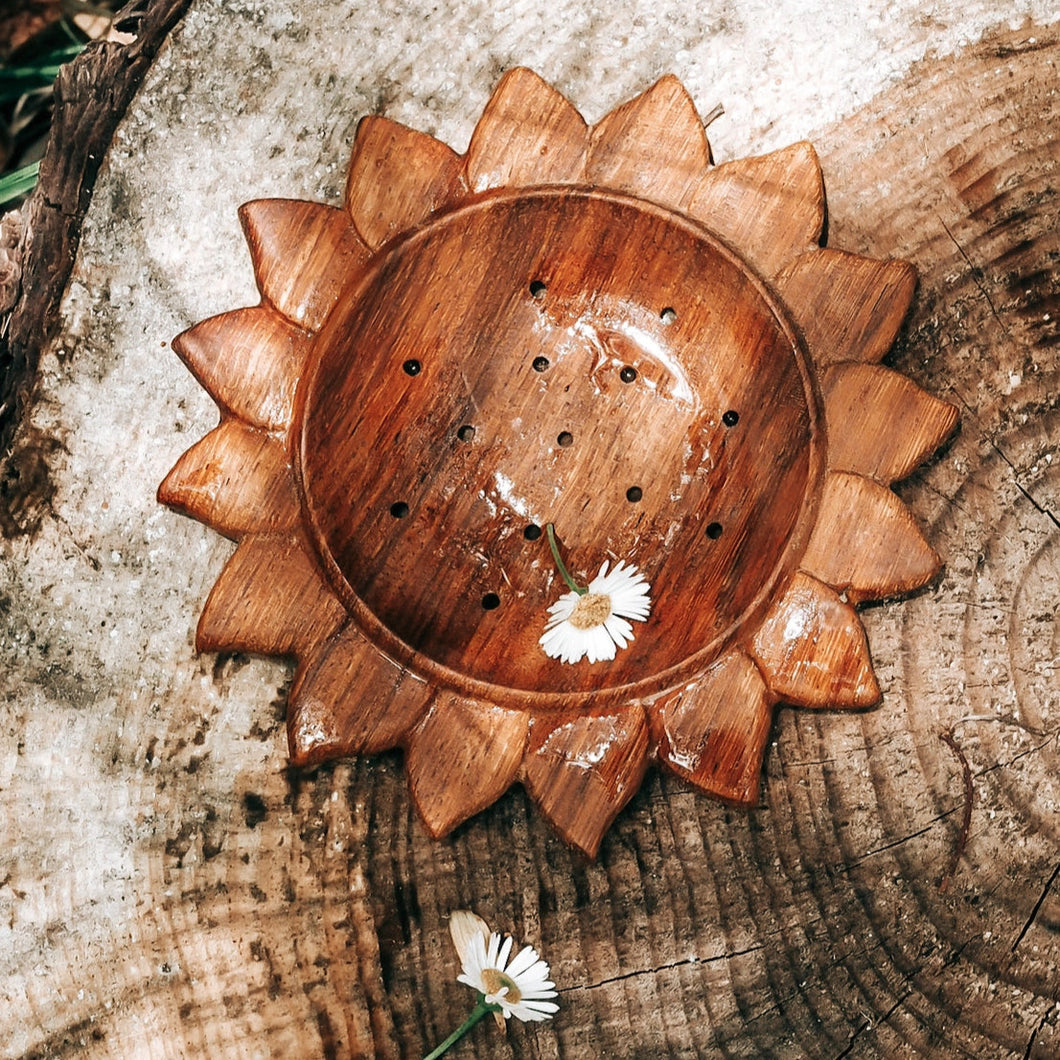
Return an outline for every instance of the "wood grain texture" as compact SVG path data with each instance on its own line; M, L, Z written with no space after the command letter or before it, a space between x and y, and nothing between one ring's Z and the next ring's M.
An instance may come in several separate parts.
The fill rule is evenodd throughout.
M159 488L159 500L243 542L208 602L198 641L245 649L276 643L303 663L288 728L292 761L301 765L395 743L405 749L410 791L430 835L441 837L503 795L517 777L566 841L590 855L653 761L732 804L753 802L773 705L870 706L880 695L855 603L914 590L932 578L939 562L895 493L852 470L824 472L832 464L890 467L893 453L915 454L953 425L956 410L873 363L893 337L910 295L911 266L813 247L824 226L823 184L815 152L805 144L715 172L688 92L670 76L588 127L570 103L531 71L516 67L497 84L462 159L437 142L380 120L361 120L346 185L347 213L312 203L260 199L241 208L262 306L217 317L177 337L177 350L222 407L262 416L262 381L283 384L302 357L294 405L272 432L228 420L187 451ZM585 593L564 617L555 530ZM840 375L826 432L817 357ZM588 623L598 640L579 649L581 605L604 608ZM217 369L230 342L249 378ZM281 551L274 535L302 531L307 549ZM272 341L262 336L276 309L284 319ZM687 141L676 157L658 130ZM873 409L876 431L864 431L860 408ZM830 433L845 443L836 459L827 453ZM783 300L755 271L775 274ZM687 201L699 203L697 217L674 212ZM314 335L291 352L292 331Z
M839 714L780 711L770 737L760 800L751 810L721 807L668 773L651 771L590 862L564 845L518 788L439 843L429 839L412 808L399 754L345 761L308 772L279 770L286 686L278 675L277 702L247 714L242 706L261 691L245 656L210 657L161 672L145 664L141 699L115 704L104 664L70 677L40 643L20 642L34 691L7 712L10 737L0 786L9 858L0 873L1 920L13 943L0 960L5 1056L416 1057L445 1036L468 1004L445 928L450 909L469 906L542 949L561 989L561 1014L545 1026L480 1027L454 1057L650 1057L1048 1060L1060 1051L1055 1014L1060 950L1056 808L1057 625L1058 290L1056 31L1039 27L996 35L957 54L933 60L815 141L829 186L829 240L861 254L912 260L921 278L911 318L889 363L925 389L961 404L962 427L941 456L897 488L946 564L940 581L911 602L865 612L884 701L879 710ZM57 844L33 840L38 825L93 846L113 819L128 831L122 861L102 880L72 859L57 870L46 864ZM970 763L976 799L967 851L944 894L938 888L958 839L965 797L960 763L938 733L950 731ZM60 769L70 755L86 783L71 793ZM106 932L95 929L87 903L110 914Z

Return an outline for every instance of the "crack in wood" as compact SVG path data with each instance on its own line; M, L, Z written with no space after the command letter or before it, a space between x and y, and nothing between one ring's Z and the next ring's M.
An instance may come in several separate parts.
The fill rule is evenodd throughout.
M557 989L558 994L563 994L591 990L636 978L645 975L655 975L661 972L698 965L707 965L761 951L765 946L765 942L744 950L727 952L708 957L690 957L646 968L639 969L606 978L593 983L581 984Z
M1060 863L1058 863L1038 898L1028 918L1016 939L1012 944L1011 952L1015 952L1018 946L1025 936L1036 918L1050 890L1060 874Z
M1041 1018L1031 1034L1025 1051L1023 1055L1023 1060L1031 1060L1036 1040L1048 1021L1048 1011Z
M982 433L988 444L1000 459L1009 469L1012 474L1012 482L1021 495L1028 501L1037 512L1051 521L1056 527L1060 529L1060 517L1051 508L1040 503L1032 493L1021 483L1017 467L992 437L984 429ZM973 408L956 387L951 385L947 390L957 398L963 408L966 416L979 424L978 419Z
M1007 336L1009 335L1008 329L1000 317L989 293L981 281L984 275L983 270L973 263L944 220L941 215L937 215L940 223L969 269L974 283L987 302L993 316Z
M1059 730L1048 730L1028 725L1014 714L996 715L986 714L968 715L957 720L954 725L962 725L968 723L991 722L1006 725L1017 728L1033 736L1050 738L1056 735ZM1036 676L1033 670L1025 669L1021 671L1031 676Z
M988 438L989 443L1000 458L1009 468L1012 472L1012 480L1015 486L1030 504L1041 514L1048 518L1056 527L1060 529L1060 518L1051 509L1040 504L1032 494L1020 482L1017 470L1010 458L1003 452L993 438Z
M949 747L961 765L964 794L962 820L956 844L947 870L939 882L938 889L940 893L947 893L952 878L956 872L967 845L971 824L972 812L974 801L974 783L970 763L954 736L953 730L937 734L939 740Z
M842 1060L850 1055L858 1038L865 1030L869 1029L874 1025L872 1019L866 1019L853 1033L843 1051L836 1056L833 1060ZM913 989L911 988L901 995L887 1012L876 1022L885 1024L890 1018L913 993Z

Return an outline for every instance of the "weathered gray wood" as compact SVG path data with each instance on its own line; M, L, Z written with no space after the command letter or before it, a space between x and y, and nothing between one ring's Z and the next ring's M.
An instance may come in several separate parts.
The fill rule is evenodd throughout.
M911 67L903 80L815 137L828 185L830 243L868 255L908 258L920 269L920 290L893 364L926 388L963 405L963 427L946 452L899 488L947 563L939 582L910 601L864 611L885 701L866 715L782 711L775 728L760 807L730 811L653 772L607 836L595 865L566 850L517 790L439 843L416 822L397 755L339 764L305 775L284 771L282 709L289 669L247 658L193 655L194 616L228 548L174 516L138 516L133 501L109 494L91 468L135 468L146 493L212 413L175 369L163 387L143 367L175 332L129 336L118 309L76 291L31 426L51 440L60 483L34 534L6 544L0 578L2 689L0 748L0 1056L417 1056L446 1034L469 1006L445 927L449 910L465 906L540 946L563 993L556 1021L501 1034L488 1022L451 1055L489 1057L1039 1058L1057 1056L1056 1002L1060 997L1060 846L1057 833L1058 585L1058 264L1057 29L1027 26ZM166 269L210 270L147 239L129 251L151 277L134 294L159 299L182 325L231 305L230 290L188 304L153 277ZM153 415L130 414L125 448L112 461L92 404L108 386L131 408L158 402ZM964 795L961 764L939 735L950 732L971 765L975 795L968 849L943 893L938 886L958 841ZM114 354L94 335L93 324L127 345ZM99 218L124 234L118 203Z

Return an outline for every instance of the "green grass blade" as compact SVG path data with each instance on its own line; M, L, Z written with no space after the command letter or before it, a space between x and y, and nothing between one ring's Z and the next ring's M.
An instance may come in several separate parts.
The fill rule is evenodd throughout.
M37 162L6 175L0 178L0 207L4 206L11 201L20 197L32 190L37 181L40 163Z
M61 66L75 57L83 50L84 45L76 44L48 52L33 63L5 69L0 67L0 103L19 98L27 93L50 86L54 81Z

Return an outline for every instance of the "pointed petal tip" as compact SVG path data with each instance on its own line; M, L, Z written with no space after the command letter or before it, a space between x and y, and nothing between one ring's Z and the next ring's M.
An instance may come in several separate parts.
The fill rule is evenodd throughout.
M309 331L317 331L337 300L342 289L363 273L371 254L346 211L315 202L281 199L259 199L241 205L239 215L250 249L256 279L263 298L289 321Z
M283 445L273 437L231 418L224 418L220 425L201 439L184 453L159 486L158 493L163 503L210 526L236 540L247 533L265 533L291 529L298 519L298 506L292 473Z
M678 78L668 73L644 92L609 112L591 130L585 177L588 181L645 198L672 208L682 209L695 189L696 183L710 164L710 150L702 122L691 96Z
M263 655L304 657L337 632L346 616L345 608L324 581L314 556L299 534L247 534L225 565L203 607L196 633L197 651L244 651Z
M824 247L811 250L795 258L775 277L775 286L802 332L814 361L820 366L846 361L877 362L888 352L909 310L916 287L916 270L910 262L894 259L874 259Z
M747 645L771 692L776 698L795 705L813 708L854 708L870 706L880 699L880 690L871 662L865 630L854 608L826 584L803 572L797 572L781 598L776 601Z
M737 648L724 655L691 684L661 697L648 708L661 765L693 786L731 805L754 805L759 798L762 764L772 722L774 701L754 660Z
M374 754L400 745L419 721L428 706L432 693L429 684L379 650L351 621L308 656L291 689L288 719L288 735L292 756L321 758L360 754Z
M823 178L815 149L807 142L799 142L766 155L739 159L724 163L705 172L698 181L689 199L688 212L729 243L765 277L774 277L799 257L819 244L823 233L825 210Z
M468 186L477 193L495 187L575 182L582 179L589 139L589 130L583 118L567 99L539 75L525 67L516 67L505 73L496 86L471 137L465 164Z
M911 512L891 490L872 479L850 472L830 472L825 478L815 527L802 559L802 568L807 573L846 595L852 603L885 598L916 590L933 579L941 566L941 559L925 538Z
M649 764L649 734L643 710L631 706L618 713L586 716L543 714L535 718L530 745L522 766L522 779L528 793L565 842L595 860L604 835L621 810L639 788Z
M905 376L881 365L844 362L829 366L821 375L828 437L828 464L833 471L848 471L867 476L887 485L906 477L941 447L957 429L960 417L956 406L929 393Z
M293 414L294 393L310 349L310 335L264 302L256 306L233 310L204 320L178 335L170 344L180 359L221 408L248 424L270 430L283 430L289 427Z
M463 159L441 141L379 115L368 115L359 122L347 176L345 203L357 231L366 244L374 249L426 220L430 215L461 198L467 192L462 179Z
M441 692L408 739L406 770L413 800L426 830L434 838L440 838L499 799L515 780L524 750L530 720L525 712L512 710L446 690Z

